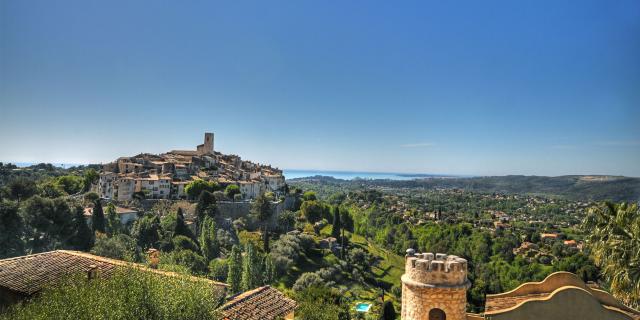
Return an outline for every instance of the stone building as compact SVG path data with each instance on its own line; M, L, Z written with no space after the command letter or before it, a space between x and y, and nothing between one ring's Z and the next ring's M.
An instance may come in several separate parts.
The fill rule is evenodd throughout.
M402 284L402 320L466 320L466 290L471 286L467 276L467 260L453 255L427 253L417 254L413 249L409 249L406 256L405 273L401 278Z
M129 157L120 157L116 161L104 165L98 182L93 188L101 198L125 201L133 199L135 193L142 192L145 198L152 199L183 199L187 197L184 191L185 185L194 180L216 181L223 188L232 184L239 185L241 193L241 198L250 200L265 192L273 192L278 196L284 194L286 186L285 178L282 171L269 165L259 164L244 160L236 155L227 155L214 151L214 134L209 132L204 134L204 143L197 146L195 150L174 150L161 154L152 154L144 153Z
M490 294L486 296L485 310L483 314L466 313L466 291L471 285L467 277L467 260L453 255L426 253L418 254L412 249L408 249L405 262L405 273L402 277L402 320L409 320L556 320L575 319L588 320L605 319L628 320L640 320L640 312L624 305L607 292L587 285L577 275L566 272L557 272L550 275L542 281L525 283L508 292L497 294Z

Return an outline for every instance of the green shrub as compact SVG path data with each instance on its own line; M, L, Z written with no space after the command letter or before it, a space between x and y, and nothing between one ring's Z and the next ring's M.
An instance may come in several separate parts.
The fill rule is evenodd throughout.
M196 281L186 277L169 277L131 269L119 269L111 277L87 281L86 275L77 275L61 281L57 286L46 289L28 303L15 305L0 316L0 320L77 319L204 319L217 319L216 309L219 304L221 292L205 282Z

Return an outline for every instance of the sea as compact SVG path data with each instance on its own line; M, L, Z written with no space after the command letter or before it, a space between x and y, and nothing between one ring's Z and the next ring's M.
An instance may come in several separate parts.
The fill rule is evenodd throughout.
M401 180L409 180L432 177L452 177L449 175L427 174L417 173L396 173L374 172L346 171L333 171L311 170L284 169L283 173L286 179L292 179L319 176L327 176L339 179L347 180L362 179L373 180L378 179Z
M80 166L87 165L89 164L73 163L51 163L54 167L69 168L75 166ZM38 164L37 162L16 162L6 161L5 164L11 163L21 168L27 167Z
M401 173L379 172L351 171L340 171L318 170L283 169L283 172L286 179L292 179L319 176L325 176L332 177L336 179L349 180L361 179L370 180L382 179L397 180L409 180L433 177L453 177L453 175L430 174L416 173ZM85 165L87 164L71 163L51 163L57 167L68 168L74 166ZM15 162L13 163L19 167L27 167L38 163L26 162Z

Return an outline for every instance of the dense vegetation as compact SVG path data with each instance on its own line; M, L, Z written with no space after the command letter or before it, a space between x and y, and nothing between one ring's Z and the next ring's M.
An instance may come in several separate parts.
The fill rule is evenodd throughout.
M248 215L231 219L218 210L217 199L234 199L239 196L237 188L200 183L189 188L191 201L154 201L152 207L141 205L139 198L126 205L138 207L139 215L135 222L122 226L117 215L114 202L101 200L89 188L96 178L93 168L52 169L44 164L21 170L4 164L0 190L0 258L64 248L91 252L98 255L146 264L162 269L204 277L229 283L231 295L267 284L278 287L298 301L297 319L346 319L363 316L352 309L357 302L373 303L371 315L388 319L400 310L400 277L404 271L404 253L407 248L460 255L469 261L469 277L473 285L468 292L469 312L483 311L485 295L510 290L523 282L541 280L553 271L572 271L585 280L598 283L632 306L638 303L638 257L628 253L638 251L638 205L602 205L560 197L476 192L445 188L409 187L413 182L382 182L362 181L346 182L333 179L307 179L294 182L287 196L293 206L275 217L270 204L273 194L264 194L255 200ZM90 285L69 282L60 289L51 289L25 307L12 311L16 318L42 317L53 313L44 313L45 296L50 299L53 312L62 312L64 303L81 310L89 300L66 301L64 290L74 290L90 295L93 290L122 290L131 279L124 276ZM135 316L138 311L120 307L121 300L114 300L113 318ZM156 314L160 320L171 312L192 312L167 309ZM159 258L147 257L147 249L159 249ZM84 215L85 207L93 207L91 218ZM556 234L556 238L542 238L543 233ZM141 278L143 288L155 287ZM142 310L154 310L155 306L141 306ZM184 316L198 318L200 314L191 313ZM169 297L179 302L182 296Z
M221 292L212 289L209 284L184 277L164 277L146 272L131 269L120 270L108 278L99 278L88 281L86 276L74 276L61 281L58 285L46 289L31 301L13 306L5 313L0 315L0 319L4 320L87 319L111 319L115 320L142 319L184 319L203 320L216 319L216 307L220 304Z
M584 222L583 227L587 232L588 238L596 263L600 266L613 294L627 304L636 308L640 307L640 211L637 203L633 204L620 203L622 204L604 203L590 209L587 217Z
M328 177L320 177L293 179L294 183L299 186L305 188L313 186L321 191L323 185L338 185L343 188L378 187L423 189L445 188L450 189L461 189L467 191L483 193L500 193L530 195L539 195L549 197L562 197L570 200L581 201L593 200L598 201L608 200L613 201L640 201L640 178L611 176L561 176L555 177L514 175L508 176L474 177L468 178L446 177L439 177L411 180L341 180Z

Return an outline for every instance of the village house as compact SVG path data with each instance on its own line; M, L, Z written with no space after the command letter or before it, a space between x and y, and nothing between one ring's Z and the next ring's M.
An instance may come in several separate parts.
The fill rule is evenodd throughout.
M119 217L121 224L125 225L138 219L138 211L134 209L121 207L116 205L116 213ZM84 214L85 219L89 222L93 214L93 207L84 208Z
M93 188L101 198L122 201L132 200L135 193L143 193L145 198L154 199L186 199L185 186L194 180L199 179L218 182L223 187L232 184L239 185L242 199L253 199L265 192L272 192L278 195L284 193L285 183L285 178L281 171L268 165L262 165L242 160L238 155L225 155L214 151L214 138L213 133L205 133L205 141L194 150L174 150L160 155L148 154L141 154L131 157L120 157L115 162L104 165L97 184Z

